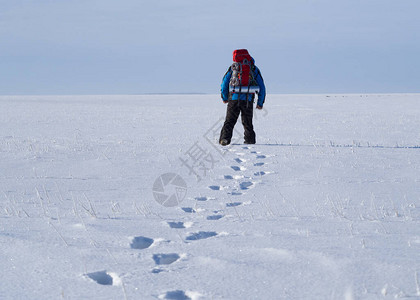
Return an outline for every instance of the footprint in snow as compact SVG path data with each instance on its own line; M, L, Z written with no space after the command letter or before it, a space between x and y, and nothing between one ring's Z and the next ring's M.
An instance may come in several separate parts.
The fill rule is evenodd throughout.
M228 192L229 195L236 196L242 195L242 193L237 191L231 191L233 192Z
M212 185L214 186L210 186L207 188L210 188L212 190L220 190L224 189L220 186Z
M132 240L130 244L130 247L133 249L144 249L148 248L152 245L154 241L153 239L141 236L136 237L132 238Z
M192 300L192 298L188 296L191 292L187 292L187 293L181 290L176 290L174 291L169 291L164 294L158 296L159 299L164 300ZM194 292L193 292L192 294L199 294Z
M193 233L186 237L186 240L193 241L197 240L206 239L212 237L217 236L217 232L208 231L198 231L200 232Z
M153 259L157 265L168 265L173 263L180 259L180 257L178 254L174 253L169 253L171 254L155 254L153 255Z
M242 190L246 190L250 188L250 187L254 185L254 183L252 182L247 181L240 183L240 189Z
M231 168L235 171L241 171L246 170L246 168L241 166L231 166Z
M258 171L260 172L256 172L255 171L254 176L262 176L266 174L267 174L267 173L263 171Z
M267 157L264 155L257 155L256 158L259 159L264 159Z
M266 163L262 162L258 162L260 163L255 163L254 166L262 166Z
M245 160L238 158L233 159L238 163L242 163L246 161Z
M231 203L226 203L226 207L236 207L241 205L243 203L241 202L229 202Z
M224 175L224 179L227 180L234 180L232 179L238 180L244 178L244 176L242 175L232 175L234 176L230 175Z
M177 229L190 228L192 226L192 222L167 222L171 229L172 228Z
M213 215L207 216L207 220L218 220L224 217L224 215L216 214L217 215Z
M183 207L181 208L184 212L189 213L195 213L196 211L196 210L190 207Z
M197 201L204 201L202 202L206 201L211 200L216 200L216 198L214 197L209 197L202 196L198 197L193 198ZM220 189L222 189L224 188L220 186Z
M86 276L97 283L101 285L119 285L121 282L120 278L114 273L109 273L105 271L100 271L98 272L88 273L84 275Z

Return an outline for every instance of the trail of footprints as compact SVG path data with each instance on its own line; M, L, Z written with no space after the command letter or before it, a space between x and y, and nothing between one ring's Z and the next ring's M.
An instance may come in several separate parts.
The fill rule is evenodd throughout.
M252 150L252 147L244 146L242 150L248 151L250 155L250 159L241 158L247 154L243 152L236 152L237 157L232 160L238 164L231 165L230 169L234 171L234 174L228 174L224 175L224 179L228 186L214 186L216 185L209 186L209 189L217 191L228 190L227 194L233 196L238 196L244 194L248 190L254 187L257 183L257 181L253 181L254 177L258 180L263 176L270 172L259 170L255 170L251 176L245 176L243 172L247 171L250 165L254 170L256 166L257 167L262 167L266 165L265 158L266 160L267 156L260 153ZM234 207L239 206L243 204L242 202L232 201L233 202L226 203L226 207Z
M245 176L243 172L247 171L249 166L255 169L255 167L262 167L266 165L265 159L268 157L256 151L252 151L251 147L245 146L241 149L249 152L254 160L252 161L242 158L246 153L240 152L234 153L238 156L232 160L237 164L230 165L230 169L234 174L227 174L223 176L224 185L212 185L208 186L209 190L216 192L224 192L228 195L233 196L239 196L255 186L259 182L254 180L260 180L262 176L271 173L263 170L252 170L251 176ZM185 258L186 254L172 253L155 253L151 257L155 265L150 273L157 274L165 271L165 268ZM121 280L116 274L105 271L100 271L86 274L84 275L100 285L121 285ZM143 251L160 242L149 237L141 236L131 238L130 249L141 250ZM185 242L195 242L216 237L221 234L214 231L199 231L186 233ZM200 294L196 292L176 290L167 292L158 296L159 299L191 299L190 295L199 296ZM175 230L186 229L193 227L193 222L171 221L166 222L168 227ZM213 210L211 214L206 216L206 220L211 221L216 221L225 218L224 209L219 210ZM193 214L201 212L205 212L205 210L191 207L181 207L182 211L188 214ZM237 207L246 204L238 200L225 203L225 208L229 209ZM198 202L204 202L217 199L215 197L199 196L194 198Z

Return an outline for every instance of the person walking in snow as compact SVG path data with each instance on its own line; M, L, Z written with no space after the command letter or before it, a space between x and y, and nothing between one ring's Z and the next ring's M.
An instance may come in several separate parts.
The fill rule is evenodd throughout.
M225 121L219 139L219 143L224 146L229 145L231 142L234 127L240 114L241 114L242 123L244 128L244 144L256 144L256 136L253 127L252 119L253 117L253 104L256 93L258 97L256 109L262 109L265 99L266 94L264 82L260 71L255 65L255 60L251 57L246 49L240 49L233 52L233 59L234 63L230 66L223 78L221 86L221 95L223 103L227 104L227 111Z

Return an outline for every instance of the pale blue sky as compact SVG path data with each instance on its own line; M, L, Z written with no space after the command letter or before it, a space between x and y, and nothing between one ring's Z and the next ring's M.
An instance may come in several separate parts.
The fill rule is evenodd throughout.
M181 0L177 1L107 0L0 0L0 94L130 94L153 93L219 93L221 79L232 59L232 51L237 48L248 48L262 72L269 93L381 93L420 92L420 0L297 0L221 1Z

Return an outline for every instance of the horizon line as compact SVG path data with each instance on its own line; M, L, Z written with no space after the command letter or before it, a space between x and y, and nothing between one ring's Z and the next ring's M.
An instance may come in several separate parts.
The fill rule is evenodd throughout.
M105 94L95 93L91 93L59 94L0 94L0 97L10 97L22 96L20 97L29 96L138 96L151 95L149 96L158 95L164 95L162 96L171 95L221 95L218 93L204 93L192 92L186 93L180 92L178 93L126 93L128 94L120 93L113 93ZM420 92L392 92L386 93L382 92L376 93L372 92L364 93L357 93L351 92L353 93L267 93L267 95L316 95L331 96L354 95L420 95Z

